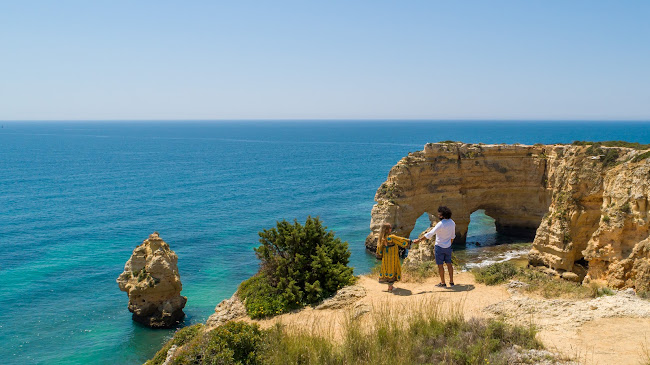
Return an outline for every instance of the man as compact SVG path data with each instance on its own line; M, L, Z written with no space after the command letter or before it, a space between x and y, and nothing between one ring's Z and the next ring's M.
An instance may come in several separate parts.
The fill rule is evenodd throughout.
M451 259L452 251L451 247L454 237L455 239L455 222L451 218L452 212L447 206L440 206L438 209L438 216L440 220L431 230L423 235L428 239L432 238L435 233L436 236L434 250L436 263L438 267L441 282L435 286L439 287L446 287L443 263L446 263L450 279L449 285L454 287L453 268ZM417 243L422 239L417 239L412 242Z

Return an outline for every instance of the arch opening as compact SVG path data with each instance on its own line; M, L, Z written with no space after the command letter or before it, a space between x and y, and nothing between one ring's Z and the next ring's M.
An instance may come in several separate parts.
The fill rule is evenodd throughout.
M416 221L413 229L410 234L410 238L413 239L417 238L420 234L427 230L432 226L432 222L430 214L426 212L424 212Z
M470 220L467 233L466 244L473 244L477 246L491 246L499 244L498 234L496 228L495 219L485 213L485 209L478 209L470 214Z

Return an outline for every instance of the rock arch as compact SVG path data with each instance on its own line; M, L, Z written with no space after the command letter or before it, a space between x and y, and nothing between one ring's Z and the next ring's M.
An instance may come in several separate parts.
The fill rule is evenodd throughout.
M545 266L566 279L579 281L601 279L616 288L630 287L650 292L650 157L650 151L618 146L622 142L614 142L612 147L582 143L574 145L494 145L451 143L428 143L424 148L401 159L391 170L386 180L376 192L370 227L371 231L365 242L366 248L374 252L380 225L387 222L392 224L396 233L403 236L410 236L418 218L426 212L435 214L439 205L451 207L457 230L456 243L465 243L471 213L482 208L495 220L497 233L535 236L528 263L535 266Z
M550 204L550 195L545 185L546 160L543 155L544 147L516 145L475 145L454 143L450 144L426 144L424 151L411 153L392 168L387 179L378 190L375 198L377 202L372 211L371 233L366 240L366 246L370 251L376 247L376 237L381 223L388 222L394 226L396 233L406 236L412 233L416 221L424 212L436 219L438 206L445 205L451 208L457 229L455 243L465 243L471 213L482 208L493 218L498 232L506 234L527 234L532 238Z

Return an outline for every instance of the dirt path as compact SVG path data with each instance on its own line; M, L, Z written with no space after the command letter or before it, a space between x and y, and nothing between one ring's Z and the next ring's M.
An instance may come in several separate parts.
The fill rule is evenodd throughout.
M466 319L473 317L501 317L512 323L525 324L534 323L540 330L538 337L549 350L561 353L583 364L643 364L646 358L643 349L650 351L650 302L639 299L629 292L590 300L552 300L530 297L503 286L487 286L474 282L473 274L459 272L456 276L457 287L444 289L435 287L439 279L432 277L421 283L397 283L393 293L385 292L387 286L363 275L356 284L320 306L278 316L268 320L255 321L265 329L277 323L314 333L339 338L345 324L365 325L373 315L390 311L396 315L408 316L409 311L427 306L433 306L442 313L449 311L461 311Z
M628 291L589 300L574 300L533 298L514 292L510 299L485 307L486 312L505 317L509 322L522 324L533 323L539 330L538 338L550 349L576 359L582 364L605 364L630 365L646 364L650 359L650 302L636 297L633 292Z

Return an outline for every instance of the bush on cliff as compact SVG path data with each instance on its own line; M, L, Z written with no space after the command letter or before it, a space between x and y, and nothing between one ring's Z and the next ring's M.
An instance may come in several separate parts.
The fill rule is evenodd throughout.
M176 365L203 364L235 364L250 365L261 364L259 359L258 350L264 338L264 332L255 324L249 324L242 322L229 322L208 332L203 332L203 325L199 324L182 329L157 353L153 359L145 363L145 365L159 365L165 362L169 350L174 344L178 347L169 363Z
M316 303L332 295L339 289L353 282L352 268L347 266L349 261L350 253L347 242L343 242L324 226L318 218L308 217L304 226L294 220L293 224L286 221L277 222L277 226L259 233L261 245L254 250L261 262L258 274L242 283L239 288L239 295L244 300L248 314L253 318L260 318L278 314L310 304Z

